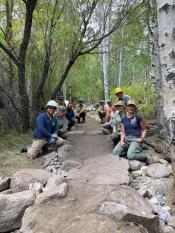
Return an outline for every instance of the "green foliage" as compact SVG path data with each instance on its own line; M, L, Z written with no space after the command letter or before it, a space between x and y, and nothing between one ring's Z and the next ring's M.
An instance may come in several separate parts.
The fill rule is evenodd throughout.
M25 134L18 134L14 131L12 131L12 132L4 134L1 134L0 139L0 145L1 151L11 150L15 149L19 150L19 148L25 145L27 145L31 144L32 140L31 133Z
M121 87L124 93L125 94L129 95L131 98L135 100L138 108L139 114L144 115L142 116L146 119L155 119L156 115L156 107L158 99L158 93L155 93L155 91L151 85L151 84L146 85L148 86L138 86L138 85L127 87L123 86ZM112 90L112 94L111 97L115 102L116 97L115 96L114 90Z
M87 102L87 100L92 101L97 101L97 100L102 98L103 94L103 85L101 68L99 63L98 56L93 55L87 55L79 58L69 74L69 78L67 81L67 93L70 97L71 94L76 100L80 97L84 97Z

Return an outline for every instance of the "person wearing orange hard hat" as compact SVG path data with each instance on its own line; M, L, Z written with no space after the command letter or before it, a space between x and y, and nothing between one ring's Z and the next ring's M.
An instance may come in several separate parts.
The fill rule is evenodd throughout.
M128 102L131 98L130 96L125 94L124 96L123 91L120 87L116 87L118 88L115 88L115 95L117 96L118 100L118 101L122 101L124 104L126 106Z

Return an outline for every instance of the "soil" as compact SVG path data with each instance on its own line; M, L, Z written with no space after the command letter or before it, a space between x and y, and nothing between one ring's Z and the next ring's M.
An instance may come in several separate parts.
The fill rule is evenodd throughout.
M78 124L75 128L74 126L73 130L82 130L88 132L92 132L91 136L86 134L84 135L70 135L69 138L70 144L73 145L73 159L77 160L82 161L91 157L98 156L102 155L103 154L112 152L112 147L111 143L107 141L107 139L105 135L93 134L93 132L98 130L102 127L101 126L98 122L88 117L87 116L85 124ZM19 170L25 168L41 168L41 163L45 160L44 156L42 156L34 160L31 160L27 158L26 153L20 153L20 147L18 150L8 151L1 153L0 154L0 176L10 176L12 175ZM23 146L25 145L21 145L21 147Z

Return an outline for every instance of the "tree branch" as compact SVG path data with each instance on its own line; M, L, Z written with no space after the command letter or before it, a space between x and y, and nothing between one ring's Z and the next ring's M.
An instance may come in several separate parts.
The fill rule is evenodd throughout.
M18 57L17 57L12 53L10 49L9 49L0 42L0 47L13 61L16 65L17 66L19 66L19 61Z

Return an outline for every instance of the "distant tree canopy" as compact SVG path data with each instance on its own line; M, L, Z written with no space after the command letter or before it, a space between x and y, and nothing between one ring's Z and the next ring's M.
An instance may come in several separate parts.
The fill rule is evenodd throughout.
M8 120L7 124L13 126L19 131L22 129L25 131L29 129L32 122L40 110L50 98L55 98L58 92L63 93L67 98L74 97L75 99L81 96L90 101L96 101L103 97L104 93L101 53L101 44L105 37L109 37L109 89L111 94L113 89L118 83L120 52L122 46L122 85L129 86L133 84L142 85L147 83L149 78L150 60L150 56L149 37L147 28L148 14L148 6L144 1L130 0L122 1L110 0L84 0L86 1L60 0L45 1L37 0L0 0L1 12L0 29L0 52L1 56L0 65L0 93L1 101L5 109L3 111ZM110 16L110 24L105 31L107 20ZM109 13L109 9L113 11Z

